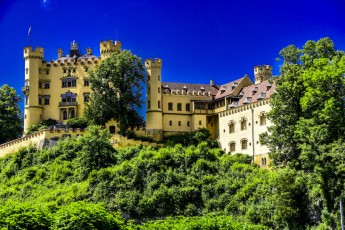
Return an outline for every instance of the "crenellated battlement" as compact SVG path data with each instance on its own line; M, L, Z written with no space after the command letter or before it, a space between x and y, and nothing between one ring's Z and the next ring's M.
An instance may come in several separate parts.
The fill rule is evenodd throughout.
M105 41L101 41L100 44L100 52L101 56L105 55L109 55L111 53L116 51L120 52L122 48L122 43L119 41L112 42L114 41L112 40L109 40Z
M153 59L151 58L145 60L145 65L146 69L154 68L158 68L161 69L162 67L162 59L156 58Z
M255 84L258 84L265 80L266 80L272 77L272 66L268 65L256 65L258 66L254 66L254 72L255 80Z
M272 75L272 66L268 65L258 65L254 67L254 75L262 74L267 75Z
M44 56L44 48L37 46L36 49L32 49L32 47L30 46L28 46L24 48L24 59L32 58L36 59L40 59L43 60Z

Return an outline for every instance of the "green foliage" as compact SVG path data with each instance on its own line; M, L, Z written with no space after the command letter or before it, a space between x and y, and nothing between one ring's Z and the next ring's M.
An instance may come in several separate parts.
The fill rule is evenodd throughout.
M57 121L52 119L46 119L48 120L44 120L40 121L40 123L36 125L31 125L29 126L27 132L26 130L26 134L30 134L44 129L48 127L53 126L57 124Z
M51 213L47 209L36 206L32 207L31 205L23 203L25 204L15 204L9 205L4 208L0 209L0 227L5 227L9 229L35 229L39 230L50 229L49 226L51 226L52 220Z
M71 128L76 128L85 129L88 125L88 120L84 117L74 117L76 118L69 119L67 122L67 126Z
M115 154L116 152L109 141L110 135L108 130L101 129L100 127L94 126L90 126L86 135L78 139L78 141L82 147L78 155L78 159L80 162L80 166L82 166L83 171L86 175L94 169L98 169L109 166L115 163Z
M20 96L16 95L16 90L6 84L0 87L0 144L4 143L17 138L22 134L22 123L21 112L18 104L21 100Z
M73 229L77 230L81 229L88 230L94 229L115 230L120 229L124 226L124 222L121 217L117 214L108 213L102 204L87 203L83 201L74 202L67 205L58 210L54 216L55 221L52 229Z
M166 146L173 146L177 144L181 144L183 146L188 146L193 145L197 146L199 143L203 142L207 142L209 146L213 148L218 147L217 143L211 140L211 133L208 129L204 128L198 128L200 129L194 131L190 133L184 133L173 135L170 136L165 138L164 143L165 141Z
M217 230L236 230L245 229L252 230L269 229L266 227L252 224L248 222L244 221L239 221L229 216L208 215L204 217L197 217L187 218L183 217L175 218L169 218L164 220L156 221L152 221L144 224L138 229L158 230L165 229L178 230L182 229L187 230L208 229Z
M124 136L128 125L136 125L144 122L134 108L141 108L142 103L141 98L141 92L144 79L142 60L130 52L131 51L123 50L125 51L112 53L110 57L104 60L95 71L90 71L89 76L92 92L89 104L86 108L85 113L86 118L95 124L102 125L112 118L118 119L120 126L120 134Z
M312 202L317 199L319 203L313 203L316 213L313 218L319 221L323 221L328 228L338 228L334 216L339 216L337 204L344 186L345 180L339 170L344 154L343 150L345 133L345 105L344 101L345 95L345 56L343 51L336 50L332 41L328 38L323 38L318 41L307 41L301 50L292 45L285 48L280 52L284 59L284 63L281 68L281 77L276 79L277 91L272 97L271 103L272 109L268 116L275 125L268 128L268 133L263 136L271 151L270 155L275 165L282 166L289 166L294 169L307 171L312 174L314 184L311 189L313 192L311 198Z
M327 152L327 164L318 169L319 173L307 173L290 168L278 169L273 172L250 165L251 157L243 154L228 155L218 148L211 148L208 142L201 142L196 146L184 147L180 144L170 147L158 148L138 146L114 150L108 141L109 136L108 131L90 125L88 134L74 139L68 138L60 141L53 148L37 151L32 148L21 149L17 154L0 159L0 228L45 229L179 229L281 229L305 229L318 226L329 226L338 227L336 223L337 214L320 206L333 204L323 203L324 187L329 187L328 197L337 196L343 189L343 184L337 182L344 175L342 165L345 146L340 142L333 145ZM325 175L329 179L328 183L320 183ZM199 134L198 141L208 136ZM332 165L337 165L335 171Z

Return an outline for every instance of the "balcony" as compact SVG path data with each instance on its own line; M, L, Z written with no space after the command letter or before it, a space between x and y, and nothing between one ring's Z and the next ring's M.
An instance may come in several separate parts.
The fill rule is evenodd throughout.
M77 106L77 102L59 102L59 107L76 107Z
M21 88L21 90L23 93L23 94L27 95L29 92L29 86L25 86Z

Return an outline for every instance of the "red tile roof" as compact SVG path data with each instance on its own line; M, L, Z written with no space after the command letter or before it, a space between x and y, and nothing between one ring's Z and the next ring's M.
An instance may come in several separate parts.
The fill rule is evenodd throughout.
M181 92L185 89L191 92L194 91L196 92L205 90L206 93L211 92L211 95L216 95L218 91L218 89L216 89L220 86L212 86L209 84L200 84L182 83L166 82L162 82L162 87L163 91L165 89L175 90L179 90Z
M241 78L233 81L220 86L217 95L216 94L215 99L218 99L227 96L231 95L236 88L244 78L244 77Z
M265 80L259 84L255 84L245 87L240 91L239 96L244 95L239 99L238 106L241 106L247 103L245 102L251 101L248 103L252 103L262 99L266 99L271 97L271 96L275 90L276 86L274 83L270 83L269 80Z

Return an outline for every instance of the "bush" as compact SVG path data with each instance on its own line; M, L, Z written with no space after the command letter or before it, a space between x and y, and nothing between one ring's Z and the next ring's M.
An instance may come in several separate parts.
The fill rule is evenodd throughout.
M30 134L44 129L50 126L53 126L57 124L57 121L49 118L50 119L40 121L40 123L36 125L30 125L28 128L28 132L27 130L26 134Z
M81 229L85 230L92 229L112 230L121 229L124 224L124 222L119 214L108 213L102 204L97 204L89 203L82 201L78 201L62 207L61 209L56 212L54 219L53 229L62 229L77 230Z
M67 122L67 126L70 128L76 128L85 129L88 125L88 120L86 118L82 117L74 117L76 118L69 119Z

